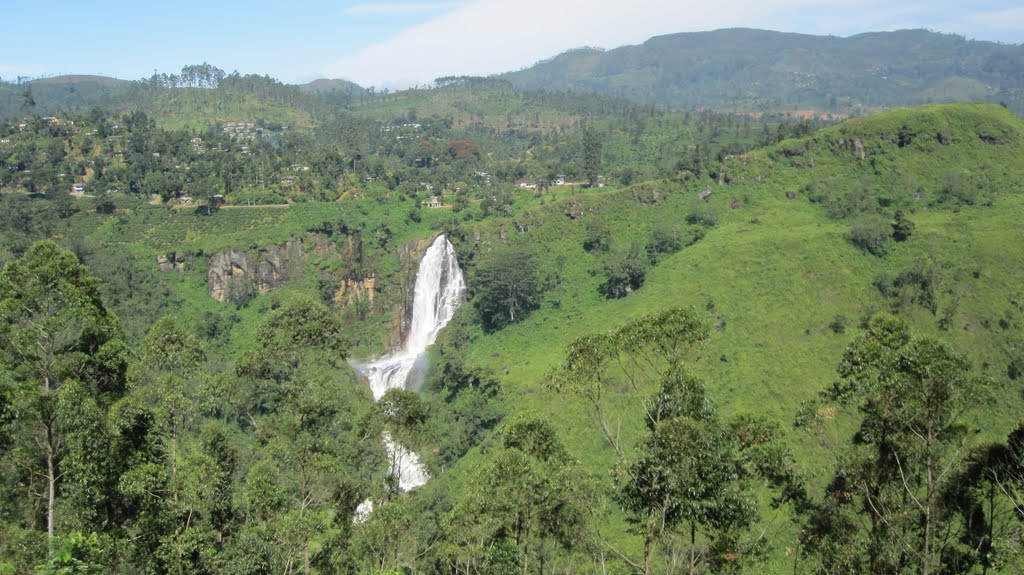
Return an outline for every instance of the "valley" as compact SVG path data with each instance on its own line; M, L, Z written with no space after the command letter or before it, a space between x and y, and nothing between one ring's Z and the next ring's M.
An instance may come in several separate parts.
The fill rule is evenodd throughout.
M685 94L619 78L606 62L634 49L564 54L530 69L496 77L442 77L432 86L379 94L342 81L290 86L265 77L228 74L207 64L133 83L74 77L0 86L0 543L0 573L1014 573L1023 568L1024 404L1024 129L1017 84L953 94L954 103L928 104L897 91L855 95L851 78L808 94L787 85L743 100L694 82ZM851 38L886 56L908 35L943 54L952 38L919 32ZM767 69L746 54L727 83L754 86ZM394 474L395 462L412 452L422 466L411 483ZM542 75L577 58L572 74L591 74L561 86ZM970 42L957 57L973 63L981 50L1020 51ZM786 47L791 58L804 43L839 41L807 36ZM686 38L652 38L644 50Z

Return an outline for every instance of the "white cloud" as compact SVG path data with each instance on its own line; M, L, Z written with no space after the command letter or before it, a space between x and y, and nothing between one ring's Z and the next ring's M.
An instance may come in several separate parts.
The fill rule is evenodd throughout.
M459 2L442 2L426 3L404 2L397 2L393 3L363 3L353 5L344 10L344 14L351 15L407 15L436 13L453 9L464 5Z
M938 13L942 14L944 10L936 9L936 4L910 2L894 3L876 0L869 2L864 2L854 10L836 10L814 11L808 19L808 33L832 33L840 31L850 34L908 29L930 28L929 20L921 17Z
M32 76L37 76L46 73L47 69L41 66L35 65L14 65L0 64L0 76L9 75Z
M581 46L610 47L640 43L654 35L740 26L763 27L766 20L779 21L779 11L808 6L842 6L847 9L871 0L739 0L712 3L693 0L602 0L587 2L576 0L474 0L424 23L408 28L389 40L369 46L329 65L321 72L330 77L347 77L363 85L383 87L402 87L430 81L443 75L484 75L522 68L568 49Z
M968 16L968 20L974 23L994 30L1003 31L1024 31L1024 7L1014 7L1007 9L973 13Z

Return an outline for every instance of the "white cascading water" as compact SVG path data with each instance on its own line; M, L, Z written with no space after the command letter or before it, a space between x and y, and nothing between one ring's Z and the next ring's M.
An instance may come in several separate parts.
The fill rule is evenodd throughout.
M399 350L359 367L368 380L374 399L379 400L389 389L405 388L427 348L434 343L439 332L446 326L465 299L466 287L464 276L458 265L453 245L442 235L436 238L422 258L416 275L410 328L404 346ZM415 453L393 442L386 434L384 440L391 462L390 475L397 476L399 489L408 491L425 484L429 477Z

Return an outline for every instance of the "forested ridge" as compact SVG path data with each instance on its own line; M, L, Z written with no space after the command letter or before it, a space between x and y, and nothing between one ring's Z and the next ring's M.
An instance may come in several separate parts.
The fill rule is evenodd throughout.
M0 133L0 573L1014 573L1023 569L1024 501L1024 296L1020 289L1024 203L1024 120L998 104L940 105L893 110L837 123L785 115L671 111L603 95L518 91L501 78L444 78L434 87L376 95L344 85L301 91L266 78L230 75L204 64L133 86L147 95L43 114L34 85L17 95L19 111ZM431 352L422 389L391 391L377 403L349 361L380 355L402 337L410 288L425 243L443 232L454 245L471 293ZM432 479L408 494L390 476L384 434L420 454ZM365 499L376 503L370 515L355 514Z
M521 70L500 75L520 89L575 90L621 96L643 103L652 102L680 109L777 110L808 109L842 114L859 113L893 106L966 101L1004 102L1020 114L1024 106L1020 71L1024 48L1018 45L969 40L961 36L925 30L903 30L859 34L845 38L749 29L727 29L704 32L682 33L654 37L639 45L618 47L607 51L586 48L569 51Z

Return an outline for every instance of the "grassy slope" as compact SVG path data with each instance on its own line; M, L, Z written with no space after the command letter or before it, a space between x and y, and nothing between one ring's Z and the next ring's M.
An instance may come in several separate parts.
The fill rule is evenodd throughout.
M1021 332L1021 315L1008 301L1019 292L1024 254L1024 232L1017 223L1024 215L1021 156L1024 122L997 106L957 106L894 111L825 130L807 140L786 142L730 164L734 184L715 188L709 203L721 213L721 223L703 241L670 257L649 272L645 286L622 300L603 300L596 294L595 259L580 248L585 218L599 217L613 224L618 245L645 239L655 221L682 219L697 203L695 196L705 183L660 184L667 197L658 206L642 206L626 192L580 199L597 212L572 222L556 208L533 214L534 230L515 239L538 245L548 267L561 262L564 281L539 310L522 323L490 335L477 332L471 345L471 362L496 369L508 391L510 410L544 412L559 426L570 449L600 478L614 462L582 402L557 396L544 387L544 374L562 360L564 346L577 336L614 327L641 313L683 304L703 309L715 330L696 367L723 413L761 412L788 424L800 402L831 381L842 350L859 331L854 325L840 336L827 327L837 314L856 320L888 305L871 284L878 273L894 275L918 262L933 259L942 271L940 309L960 297L952 330L940 332L936 315L916 307L908 312L916 333L936 335L970 357L974 364L994 381L993 400L975 415L985 438L1003 438L1023 408L1020 384L1005 379L1007 341ZM893 195L895 205L913 201L913 190L925 190L913 219L917 226L915 235L883 258L867 255L847 241L848 224L828 218L823 209L800 196L790 201L784 193L801 190L809 181L868 182L877 194ZM931 208L924 206L950 170L987 174L986 182L998 190L993 207ZM817 485L830 468L824 441L845 440L847 423L839 419L820 440L796 431L790 434L803 469ZM623 393L615 399L624 437L636 436L639 420L636 397ZM905 124L921 135L916 143L901 149L887 139ZM833 153L835 140L860 138L869 155L858 161L846 146ZM815 167L795 167L780 151L796 146L808 150L799 163ZM475 467L476 455L469 456L450 479L459 485L462 471ZM977 134L998 133L1005 144L983 144ZM954 145L942 146L934 135L940 131L954 135ZM608 529L622 538L621 520L613 515ZM1009 331L993 326L998 317L1013 317ZM909 191L903 185L911 175L916 183ZM732 199L741 200L742 208L731 209Z

